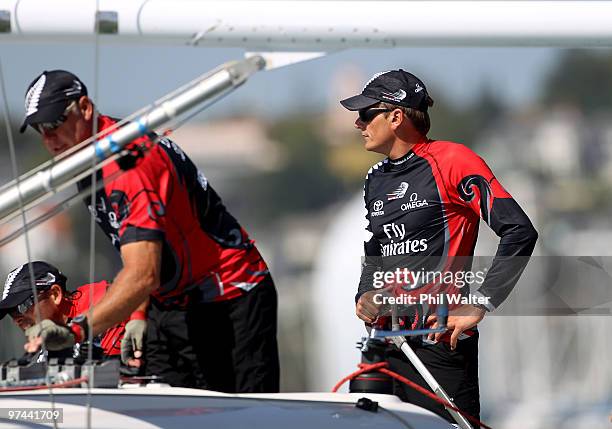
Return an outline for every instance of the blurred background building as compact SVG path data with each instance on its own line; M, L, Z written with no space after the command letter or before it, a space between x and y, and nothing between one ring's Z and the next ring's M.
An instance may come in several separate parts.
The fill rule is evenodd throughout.
M360 133L353 129L355 115L342 109L337 100L357 93L374 71L404 66L425 80L435 101L430 137L462 142L485 158L499 179L530 216L541 236L535 253L543 257L597 255L605 266L612 239L612 55L609 51L565 50L401 50L372 53L365 51L294 66L248 83L244 92L240 90L171 133L171 137L191 156L254 238L270 264L279 290L279 329L283 391L328 390L358 364L359 354L353 345L366 332L354 315L354 296L359 276L363 226L362 191L364 173L380 158L363 150ZM519 314L485 318L481 325L480 372L483 419L496 428L604 428L612 405L612 339L610 335L610 300L601 299L602 312L553 316ZM33 257L49 260L67 272L72 289L88 282L90 249L88 212L78 204L32 230L29 239ZM205 69L184 70L188 60L162 57L170 51L162 49L155 60L141 67L165 67L158 80L110 65L100 75L99 105L104 113L123 115L179 85ZM34 59L6 63L14 135L22 115L21 98L29 81L43 69L67 68L79 73L88 84L91 73L83 64L89 48L78 46L50 53L38 51ZM23 173L48 158L33 132L17 136L19 169ZM96 279L112 278L121 264L105 237L97 232L95 241ZM0 321L0 361L20 354L23 338L9 320ZM28 260L23 237L0 249L0 273L4 278L10 269ZM498 238L483 226L476 254L494 256ZM13 179L5 136L0 139L0 184ZM523 278L516 289L538 289L537 271L546 271L545 261L529 265L536 272ZM120 47L102 51L101 64L130 57L130 51ZM34 47L2 47L4 58L19 58L18 51ZM74 48L81 57L78 63L70 53ZM612 291L612 283L602 283L603 290ZM479 75L478 66L491 72ZM540 51L544 60L533 59ZM214 52L209 61L221 58ZM0 125L0 137L7 131Z

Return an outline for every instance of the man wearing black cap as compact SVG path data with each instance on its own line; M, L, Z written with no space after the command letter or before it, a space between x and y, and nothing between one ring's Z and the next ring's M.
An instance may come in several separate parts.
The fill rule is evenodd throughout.
M0 302L0 319L8 314L18 326L29 336L62 336L61 330L71 329L79 344L89 340L83 336L83 329L79 324L78 316L88 310L93 296L94 306L106 292L110 284L104 281L82 286L73 292L69 292L66 287L67 279L55 266L43 261L34 261L31 265L33 277L31 276L29 263L24 264L11 271L7 277ZM102 349L105 356L120 356L120 344L125 328L125 321L110 328L93 342ZM74 357L73 341L65 344L58 343L57 351L51 355L57 357L61 356ZM39 352L40 341L26 344L31 347L25 351L32 353ZM36 322L38 318L46 323L37 326ZM36 291L36 298L32 291L32 283Z
M462 300L451 301L447 332L429 336L427 340L410 341L412 348L460 409L478 418L480 412L478 378L478 324L487 312L492 311L504 301L518 280L535 246L537 234L526 214L498 181L484 161L468 148L458 143L428 139L430 121L428 110L433 104L424 83L412 74L400 69L377 73L365 86L360 94L341 101L346 109L359 113L354 125L364 136L366 150L384 154L386 158L372 167L366 177L364 191L367 225L367 238L364 244L365 255L356 301L356 315L368 324L378 324L384 320L380 286L380 272L406 268L411 272L454 273L470 271L481 217L501 239L495 257L479 288L463 288L452 282L444 285L415 277L391 277L385 292L414 297L410 318L401 318L405 329L414 329L424 325L436 328L435 301L426 298L444 293L447 298L461 296ZM394 387L401 399L426 407L451 421L451 417L442 406L401 384ZM387 356L391 368L425 387L425 381L402 354L394 350Z
M94 334L100 333L138 308L147 310L145 354L145 373L159 376L173 386L201 387L228 392L276 392L279 387L279 368L276 335L277 300L275 287L266 264L248 234L228 211L206 178L174 142L151 133L130 143L128 147L130 162L111 162L98 171L98 183L105 182L92 203L89 196L85 201L94 217L121 255L123 266L109 291L94 309L91 324ZM62 70L44 71L31 83L26 94L26 116L21 130L29 125L42 135L44 145L54 156L93 136L94 104L88 97L85 85L72 73ZM118 121L100 114L97 124L98 130L108 134ZM126 330L126 337L142 338L144 332ZM89 177L79 183L82 188L88 185Z

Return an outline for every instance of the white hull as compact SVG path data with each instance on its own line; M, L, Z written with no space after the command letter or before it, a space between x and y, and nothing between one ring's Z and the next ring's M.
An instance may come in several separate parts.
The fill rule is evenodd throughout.
M371 428L380 429L404 427L415 429L448 429L450 424L430 412L411 404L403 403L395 396L374 394L308 393L250 394L232 395L209 391L157 386L115 389L92 389L92 429L96 429L211 428L235 429L239 428L294 429L321 429L325 428L342 429ZM59 428L87 428L86 417L87 389L54 389L53 394L56 408L63 410L63 423L57 424ZM0 408L8 409L23 408L51 408L50 396L47 390L0 393ZM365 396L380 404L377 412L365 411L354 406L357 400ZM0 419L2 428L25 428L33 425ZM51 423L36 425L36 427L54 427Z

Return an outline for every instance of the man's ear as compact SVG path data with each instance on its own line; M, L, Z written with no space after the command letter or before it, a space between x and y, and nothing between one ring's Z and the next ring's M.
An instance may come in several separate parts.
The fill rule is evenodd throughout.
M56 305L59 305L63 299L65 293L64 292L62 288L57 284L55 284L51 286L50 291L50 297Z
M79 111L86 121L90 121L92 119L93 115L93 111L94 107L92 101L86 96L82 96L78 101L78 103Z
M389 113L390 117L391 125L394 130L398 128L407 118L405 117L404 113L401 109L397 108L395 109Z

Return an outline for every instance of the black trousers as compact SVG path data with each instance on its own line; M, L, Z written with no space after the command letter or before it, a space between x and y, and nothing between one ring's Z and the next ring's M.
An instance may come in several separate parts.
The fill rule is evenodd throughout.
M410 343L412 349L442 387L453 400L456 406L479 420L480 416L479 385L478 378L478 332L470 338L458 341L457 350L451 351L449 343L441 342L434 345L421 345ZM443 406L414 390L402 383L394 381L394 393L405 402L409 402L427 409L441 416L450 422L456 423ZM397 351L389 352L388 359L390 369L431 391L429 387L404 354Z
M144 371L147 376L161 376L161 381L176 387L207 388L202 372L195 353L194 340L189 334L187 318L189 310L164 306L152 299L147 314L147 333L144 358L145 366Z
M277 294L272 278L268 277L255 288L239 297L228 301L209 303L192 303L186 310L166 309L152 302L148 317L145 374L162 376L166 382L174 386L203 388L230 393L279 392L279 362L276 336L277 328Z

